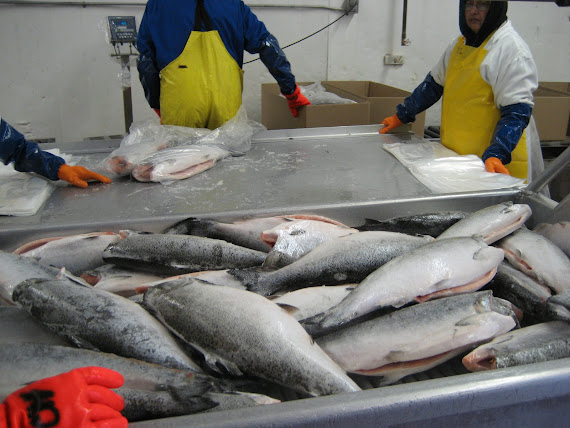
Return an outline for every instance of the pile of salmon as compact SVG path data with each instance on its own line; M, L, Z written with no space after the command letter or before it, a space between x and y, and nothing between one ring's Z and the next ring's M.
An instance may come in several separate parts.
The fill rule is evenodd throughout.
M440 212L400 217L351 227L333 219L315 215L286 215L227 222L198 218L184 220L159 233L129 230L58 237L31 242L11 252L0 252L1 318L26 316L49 340L12 339L11 346L0 346L0 398L30 382L83 366L104 366L122 373L126 383L116 391L125 398L124 416L135 421L283 402L283 390L302 398L359 391L363 388L360 379L374 377L379 385L389 385L458 357L467 371L487 370L570 357L570 223L539 224L530 230L525 224L532 214L529 205L505 202L473 212Z

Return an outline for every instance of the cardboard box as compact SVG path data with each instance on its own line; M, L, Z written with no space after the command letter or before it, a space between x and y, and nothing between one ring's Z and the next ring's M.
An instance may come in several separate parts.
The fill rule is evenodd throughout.
M405 98L412 93L398 88L370 81L327 81L326 83L333 87L341 89L364 98L370 101L370 113L369 124L380 124L383 119L396 113L396 106L404 101ZM415 122L398 128L398 132L410 130L423 139L424 134L425 120L425 111L416 116Z
M539 137L541 141L561 141L565 140L567 135L570 135L570 84L566 82L540 82L539 87L534 93L534 104L533 113L538 131ZM566 91L555 90L559 88Z
M268 129L283 129L362 125L369 124L369 116L370 104L367 100L339 89L333 88L325 82L321 82L325 89L341 97L350 99L357 102L345 104L308 105L300 109L298 118L294 118L288 108L287 101L281 94L278 84L274 83L262 84L262 103L261 122ZM306 86L315 82L298 82L297 85Z

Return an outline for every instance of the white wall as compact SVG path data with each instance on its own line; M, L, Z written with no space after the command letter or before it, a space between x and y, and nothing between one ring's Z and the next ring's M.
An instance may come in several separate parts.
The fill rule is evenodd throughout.
M110 15L134 15L139 25L144 10L142 6L17 6L0 4L0 112L5 119L31 139L54 138L60 143L82 140L89 137L124 134L123 98L119 64L110 57L112 50L105 35L106 17ZM448 44L458 33L458 0L408 0L407 37L412 43L408 46L401 46L403 0L360 0L358 13L350 15L313 37L285 50L298 81L333 80L371 80L410 90L422 80ZM510 2L508 15L515 27L530 46L538 66L540 81L570 81L570 8L557 7L554 3ZM320 1L267 0L263 1L246 1L284 47L323 27L339 17L341 13L322 9L272 8L254 7L255 4L307 5L326 4L336 7L343 2L338 0ZM260 61L245 65L244 100L250 119L261 121L261 83L274 81ZM134 122L145 121L154 115L145 100L134 64L131 70ZM401 66L385 66L382 59L386 53L404 55L405 64ZM428 111L427 124L439 124L440 106L437 104ZM246 53L245 61L257 58Z

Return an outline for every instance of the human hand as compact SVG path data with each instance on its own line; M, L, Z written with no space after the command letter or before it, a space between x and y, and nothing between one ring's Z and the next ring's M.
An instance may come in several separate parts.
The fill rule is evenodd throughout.
M396 114L395 115L385 118L382 122L383 125L386 125L378 132L381 134L385 134L394 129L402 125L403 123L398 117Z
M39 380L10 394L0 405L0 426L10 428L54 427L59 428L124 428L128 426L128 420L119 413L125 407L123 398L108 388L118 388L124 383L123 376L119 373L103 367L82 367L51 377Z
M297 84L293 93L289 95L284 95L287 100L289 109L294 117L298 117L298 108L307 105L311 104L309 100L302 94L300 89Z
M78 187L84 188L88 186L87 180L96 180L105 183L111 183L111 179L107 177L89 170L81 166L70 166L66 164L63 164L58 171L58 178L66 181Z
M508 170L498 158L494 157L491 157L484 161L485 167L487 172L496 173L500 173L508 175L510 175L509 171Z

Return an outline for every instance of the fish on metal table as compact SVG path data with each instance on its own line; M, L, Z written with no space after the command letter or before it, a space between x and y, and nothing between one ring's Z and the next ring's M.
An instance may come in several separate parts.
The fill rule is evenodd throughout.
M272 246L261 239L261 234L265 231L282 224L301 219L308 219L343 226L343 224L335 220L323 216L311 214L288 214L265 217L257 217L237 220L232 222L226 222L209 219L196 218L192 217L181 221L167 228L163 233L170 234L192 235L224 240L230 243L260 251L269 252Z
M478 237L459 237L434 241L414 249L391 260L371 273L341 302L324 313L302 321L303 326L314 336L339 328L356 319L379 309L387 307L398 308L412 302L421 302L454 294L476 291L492 279L496 272L498 264L505 258L501 250L487 245Z
M14 289L13 300L51 330L67 338L73 343L80 347L114 353L121 356L138 359L163 365L197 372L202 371L182 348L168 330L155 318L139 305L125 298L109 292L60 280L31 279L21 283Z
M167 367L109 353L65 346L31 343L17 343L0 347L0 399L31 382L56 375L80 367L95 366L108 368L121 373L125 383L115 391L125 399L125 407L122 413L130 422L187 415L209 410L219 410L280 402L260 394L241 393L232 389L231 384L207 375Z
M222 240L190 235L156 234L132 234L114 244L109 245L103 252L103 258L105 262L132 269L163 275L174 275L199 271L261 266L266 257L266 253L235 245Z
M504 250L506 259L515 267L538 281L542 284L547 286L558 294L570 293L570 260L562 250L546 237L533 231L525 229L520 229L508 236L498 242L496 246Z
M186 278L150 288L144 295L144 304L175 333L202 353L208 366L214 370L224 370L233 375L245 374L259 377L291 388L302 393L314 396L361 390L355 382L319 348L295 319L273 302L257 294L235 288L213 285Z
M526 204L514 204L508 201L481 209L475 212L451 226L437 237L438 240L454 237L478 235L482 236L487 245L493 243L504 237L523 226L526 221L532 214L530 206Z
M448 360L461 353L510 330L515 327L515 322L511 316L500 314L492 309L492 294L489 290L448 297L414 305L396 311L346 328L317 339L317 343L342 367L348 372L362 375L383 377L381 384L393 383L407 375L424 371Z
M365 223L360 226L354 227L360 231L388 231L431 236L435 238L454 224L468 216L469 213L461 211L443 211L441 212L427 213L395 217L384 220L365 219Z
M276 268L282 267L293 262L330 239L358 232L358 230L344 226L316 220L304 219L284 223L261 233L261 240L272 247L263 265L267 267Z
M339 285L350 283L359 282L372 272L393 258L433 241L433 237L425 236L414 236L396 232L376 231L369 231L350 234L345 236L333 238L320 245L293 263L275 270L243 269L231 269L230 273L240 279L249 290L265 296L317 285Z
M469 371L482 371L509 367L570 357L570 324L563 321L550 321L529 326L500 335L488 343L480 346L461 359L464 365Z

